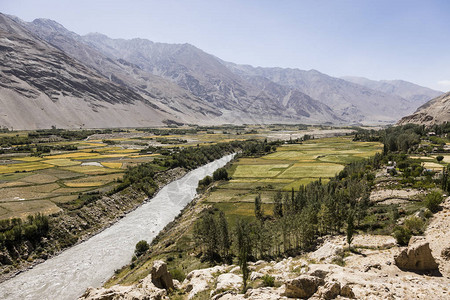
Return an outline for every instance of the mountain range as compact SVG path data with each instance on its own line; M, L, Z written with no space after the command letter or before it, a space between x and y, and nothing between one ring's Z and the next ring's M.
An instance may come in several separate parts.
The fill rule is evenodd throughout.
M98 33L80 36L54 21L46 19L37 19L32 22L25 22L16 17L0 14L0 125L20 129L48 128L53 125L59 127L123 127L154 126L169 122L205 124L283 123L332 124L382 124L393 123L402 117L413 112L428 100L443 93L403 81L373 81L362 78L336 78L315 70L305 71L297 69L255 67L226 62L189 44L173 44L157 43L144 39L113 39Z

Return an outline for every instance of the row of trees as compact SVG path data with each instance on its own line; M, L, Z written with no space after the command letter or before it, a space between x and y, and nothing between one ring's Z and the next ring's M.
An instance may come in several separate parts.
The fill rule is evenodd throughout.
M34 215L36 216L29 215L25 221L19 218L0 220L0 248L5 247L10 250L21 243L21 242L26 240L31 242L32 244L36 244L40 241L41 237L46 236L49 231L49 220L47 216L40 214Z
M349 242L351 242L354 228L365 216L369 205L370 179L372 177L371 170L375 165L379 164L379 159L373 159L362 162L356 162L346 167L342 172L325 184L318 180L289 193L276 192L273 201L273 213L269 215L264 213L261 195L256 195L254 204L255 218L239 218L231 232L231 238L227 239L233 242L234 247L228 242L224 244L220 242L225 239L224 235L228 230L218 230L228 226L222 212L215 218L212 209L204 214L195 225L194 236L196 244L208 258L217 261L226 258L222 255L230 251L238 258L242 266L246 265L248 259L261 259L287 255L294 255L311 248L319 235L336 234L347 232Z

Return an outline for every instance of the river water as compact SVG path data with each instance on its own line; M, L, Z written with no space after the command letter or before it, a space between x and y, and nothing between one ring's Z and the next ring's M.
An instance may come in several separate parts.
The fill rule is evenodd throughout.
M151 200L127 215L115 224L84 242L77 245L17 276L0 284L0 299L77 299L89 286L98 287L114 274L115 270L130 262L136 243L141 240L151 241L195 196L199 180L212 173L218 168L223 166L232 159L233 155L228 155L188 173L182 178L167 185Z

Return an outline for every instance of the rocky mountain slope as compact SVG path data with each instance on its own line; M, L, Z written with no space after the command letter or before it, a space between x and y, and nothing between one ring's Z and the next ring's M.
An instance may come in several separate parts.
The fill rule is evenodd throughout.
M148 299L219 299L223 300L240 299L270 300L289 299L448 299L449 295L448 285L450 276L450 247L448 243L450 236L448 229L450 221L450 196L443 203L443 209L433 217L423 237L412 237L408 247L397 247L394 237L381 235L356 235L352 243L354 251L349 252L345 236L325 237L321 246L316 250L297 257L291 257L276 261L259 261L250 263L249 288L243 293L243 281L240 267L235 265L221 265L209 268L193 270L186 277L183 282L173 280L164 262L158 260L154 262L149 275L133 285L116 285L106 288L89 288L81 298L86 300L111 299ZM167 292L169 286L174 286L176 292ZM415 269L404 269L409 264Z
M406 81L400 80L384 80L376 81L361 77L352 77L348 76L346 77L342 77L344 80L358 84L374 90L376 90L387 94L401 97L411 102L411 104L417 105L421 105L430 100L443 94L443 92L434 90L411 83Z
M0 16L0 125L18 129L49 128L53 125L60 127L119 127L156 125L167 119L177 119L180 114L163 103L156 98L137 91L129 86L113 82L94 69L82 64L59 49L35 36L20 24L4 15ZM180 115L189 115L187 112Z
M331 109L299 91L284 88L272 82L268 85L262 86L237 76L224 66L219 59L189 44L172 44L156 43L143 39L124 40L120 39L112 39L100 34L90 34L83 37L83 40L96 49L111 58L129 61L146 71L170 80L191 93L205 100L222 111L227 122L236 123L251 123L260 122L264 123L277 122L330 122L335 123L341 121Z
M315 99L333 108L333 111L341 118L351 123L386 123L394 121L411 112L419 105L400 96L394 93L389 93L337 78L327 75L315 70L306 71L297 69L271 68L254 67L247 65L239 65L227 62L223 62L228 68L236 74L246 78L258 76L266 78L276 83L293 88L297 89Z
M411 115L405 117L400 120L397 124L402 125L409 123L422 124L428 125L441 124L445 122L450 122L450 92L443 95L435 98L434 98L418 108L416 112Z
M369 123L391 123L403 116L414 111L423 97L430 91L408 83L395 83L395 93L376 86L370 87L329 76L313 70L309 71L275 68L256 68L228 63L189 44L172 44L156 43L143 39L112 39L98 33L81 36L48 19L37 19L32 22L25 22L15 17L0 15L0 55L2 59L0 100L2 105L0 113L0 126L19 128L47 128L53 125L60 127L115 127L160 125L165 119L185 123L212 124L229 123L323 123L340 124Z

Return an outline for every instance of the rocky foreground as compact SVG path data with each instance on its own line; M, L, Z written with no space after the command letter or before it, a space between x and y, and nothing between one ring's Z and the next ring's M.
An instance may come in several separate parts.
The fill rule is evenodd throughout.
M350 252L343 236L326 238L322 246L315 251L299 257L291 257L278 261L258 261L250 264L251 273L247 291L243 293L242 275L239 267L234 265L222 265L190 272L182 283L172 279L163 261L155 261L151 274L134 286L114 286L110 288L90 289L79 299L172 299L280 299L299 298L322 299L448 299L450 295L450 234L449 230L450 220L450 196L443 204L443 209L433 217L424 236L411 238L409 247L398 247L394 238L389 236L361 235L356 236L352 245L354 250Z

